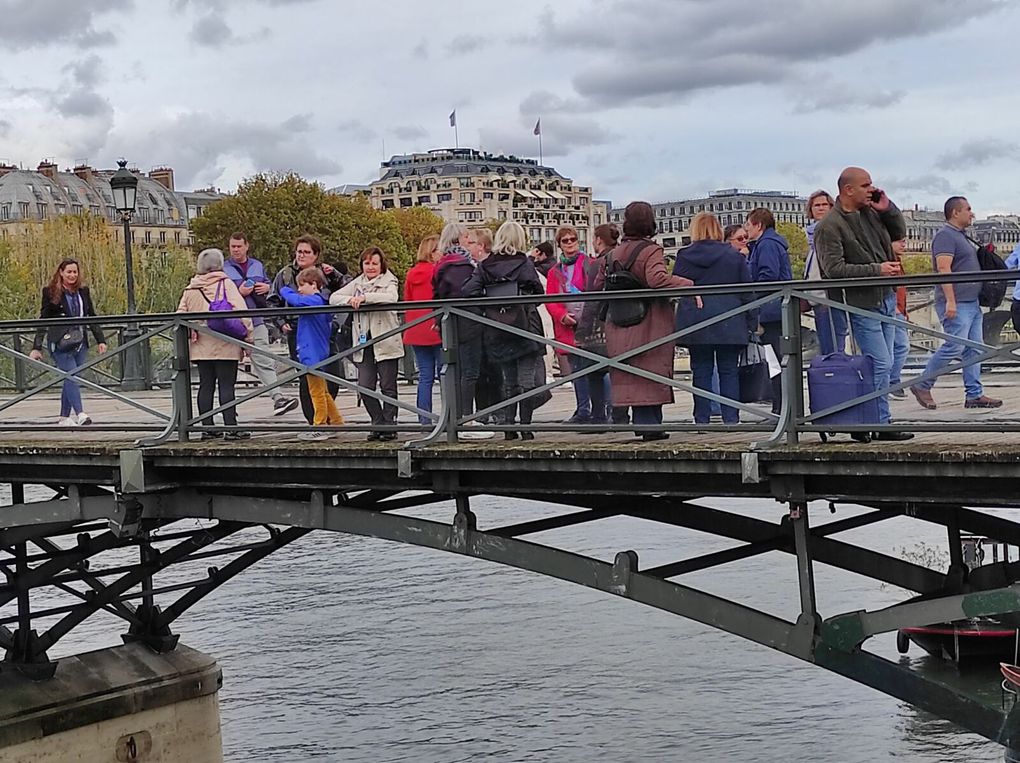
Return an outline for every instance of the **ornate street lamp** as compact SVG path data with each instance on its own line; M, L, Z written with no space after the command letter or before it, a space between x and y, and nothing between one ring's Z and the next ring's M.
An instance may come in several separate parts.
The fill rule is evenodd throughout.
M138 178L128 170L126 160L118 160L119 169L109 178L115 208L121 216L124 237L127 299L127 315L135 315L137 311L131 242L130 222L136 205ZM122 383L125 390L136 391L144 389L145 385L140 343L125 349L123 361L124 370ZM123 334L124 344L136 339L141 335L137 323L128 323Z

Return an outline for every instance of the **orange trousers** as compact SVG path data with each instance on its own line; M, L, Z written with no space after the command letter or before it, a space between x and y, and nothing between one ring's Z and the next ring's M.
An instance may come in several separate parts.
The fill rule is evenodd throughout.
M307 386L313 405L314 413L313 426L328 425L339 425L344 423L344 419L337 407L334 400L328 391L326 379L313 375L306 375Z

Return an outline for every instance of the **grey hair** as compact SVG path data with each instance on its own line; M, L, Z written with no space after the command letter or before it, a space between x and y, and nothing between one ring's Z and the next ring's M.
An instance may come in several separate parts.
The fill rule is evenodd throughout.
M196 274L204 274L223 269L224 263L224 257L223 253L220 249L212 248L201 250L196 261Z
M494 252L502 254L512 254L525 251L527 244L527 237L524 229L519 223L512 221L506 221L497 230L493 247Z
M438 248L441 253L445 253L451 246L458 243L463 246L469 231L466 225L459 223L448 223L443 227L440 237Z

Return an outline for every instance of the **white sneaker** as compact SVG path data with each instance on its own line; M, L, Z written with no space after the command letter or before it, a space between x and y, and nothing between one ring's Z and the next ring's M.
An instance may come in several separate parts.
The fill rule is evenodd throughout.
M305 441L322 441L330 439L332 435L330 433L323 431L314 431L310 432L305 432L298 435L297 439Z
M83 426L92 424L92 419L87 413L83 412L79 412L77 419L77 424Z
M75 427L80 426L78 422L77 417L71 416L67 416L69 417L59 419L58 426L65 427Z
M470 440L479 440L492 439L496 434L492 431L480 429L478 424L472 423L468 423L462 427L458 433L459 439Z

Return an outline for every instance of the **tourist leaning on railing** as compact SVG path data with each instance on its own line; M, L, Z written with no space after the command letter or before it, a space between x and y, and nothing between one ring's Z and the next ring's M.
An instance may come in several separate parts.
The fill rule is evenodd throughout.
M42 289L40 319L80 317L91 317L96 315L89 288L84 284L79 263L73 259L64 259L57 267L48 285ZM67 372L73 371L86 363L88 352L88 338L84 326L64 326L37 330L29 357L40 362L42 358L42 349L44 338L55 365L61 370ZM72 378L66 378L62 385L60 418L58 423L62 426L86 425L92 423L91 417L84 411L79 382ZM105 353L107 348L103 331L97 323L90 326L99 354Z
M811 307L815 318L815 329L821 353L828 354L845 352L848 329L848 318L843 310L816 303ZM808 197L805 213L808 221L805 231L808 241L808 250L803 277L806 280L820 280L822 276L814 241L814 234L817 224L833 209L834 201L825 190L817 190Z
M689 349L694 388L711 390L714 369L718 371L719 393L730 400L739 400L738 357L758 328L757 310L748 310L712 324L680 338L677 343ZM699 286L749 283L751 279L747 261L735 248L723 241L723 232L717 217L703 211L694 217L690 229L693 244L679 251L673 274L689 279ZM693 297L682 298L678 305L676 327L681 330L709 320L752 301L753 296L749 291L736 294L705 295L700 303ZM694 399L694 421L698 424L709 424L711 405L709 399L696 395ZM722 421L727 424L739 424L739 410L724 403L721 407Z
M492 253L480 263L463 290L464 297L508 297L542 293L541 283L532 261L524 252L527 241L523 226L508 220L497 231ZM482 337L490 357L500 365L503 386L501 399L506 400L536 388L536 364L541 363L541 343L501 329L486 327ZM537 333L541 332L541 323L536 309L533 305L511 304L485 307L482 312L485 317L506 326ZM521 425L530 425L536 405L536 398L527 398L503 409L497 420L500 424L515 424L519 407ZM515 440L519 436L516 431L505 431L505 440ZM520 436L527 441L535 437L532 432L522 432Z
M242 347L219 338L214 334L192 330L189 351L190 360L196 364L199 374L199 386L197 394L197 406L200 414L208 414L213 408L214 389L218 390L218 400L220 407L234 403L238 364L244 354ZM182 295L177 312L209 312L216 302L226 299L234 310L247 310L247 305L237 288L223 270L224 256L220 249L205 249L197 256L196 273ZM252 339L252 321L248 318L225 318L224 321L238 321L243 325L245 336L239 338L249 343ZM222 415L225 426L238 426L236 406L223 409ZM245 439L250 437L250 432L234 430L223 435L227 439ZM213 439L220 435L210 432L203 432L202 439ZM202 418L203 425L212 426L213 417Z
M442 342L439 326L439 319L435 318L406 329L403 334L403 342L413 350L418 371L416 407L425 412L432 412L433 387L441 366L441 349ZM438 235L429 235L419 243L416 262L406 274L403 295L404 302L433 300L434 296L432 281L436 263L439 258ZM429 309L407 309L404 319L409 323L428 314ZM432 421L426 414L419 413L419 423L428 425Z
M653 209L647 202L633 202L625 208L622 242L612 253L608 267L610 277L622 268L634 276L642 288L665 289L693 285L689 279L670 275L667 270L662 247L650 239L656 232L656 222ZM614 369L611 373L612 398L614 406L632 406L634 425L662 425L662 405L673 402L673 388L668 385ZM606 325L607 350L610 357L615 357L673 333L674 313L670 299L653 299L646 302L647 311L641 320L633 325L617 325L613 320L614 310L610 308ZM626 360L627 364L669 379L673 377L674 341L662 343ZM661 431L648 431L639 435L646 440L667 439L668 433ZM603 271L596 280L595 289L604 288L607 276Z
M397 399L398 362L405 354L401 334L395 334L372 344L366 344L373 339L400 327L399 315L394 311L357 312L364 305L396 303L399 299L399 280L389 269L385 254L379 247L371 246L362 251L360 258L362 273L330 296L330 304L354 308L356 312L352 316L352 332L357 349L353 357L358 369L358 385L369 390L378 390L387 397ZM381 403L377 398L362 394L362 400L374 426L389 426L397 424L397 406L390 403ZM392 441L398 436L395 431L373 431L368 436L369 440Z

